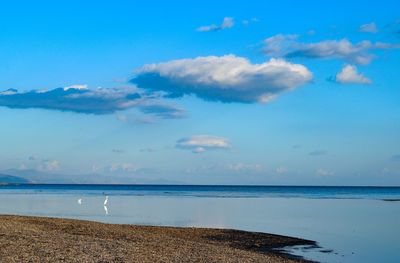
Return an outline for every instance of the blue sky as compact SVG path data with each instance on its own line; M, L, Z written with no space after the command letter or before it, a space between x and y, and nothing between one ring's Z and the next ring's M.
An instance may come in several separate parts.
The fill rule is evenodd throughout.
M107 182L174 182L194 184L259 184L400 185L400 74L400 21L398 1L336 1L328 6L325 1L304 1L217 1L201 1L183 5L178 1L159 2L107 1L46 1L1 3L0 12L0 113L2 124L0 140L0 171L16 174L34 174L70 177L76 181Z

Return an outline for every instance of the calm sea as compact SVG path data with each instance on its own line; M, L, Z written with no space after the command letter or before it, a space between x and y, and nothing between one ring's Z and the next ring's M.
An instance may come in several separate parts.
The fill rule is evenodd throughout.
M400 187L317 187L295 186L211 186L165 185L2 185L0 189L0 214L30 215L82 219L113 223L178 226L187 226L229 228L272 233L299 237L317 241L321 248L307 248L301 247L287 248L290 252L319 262L400 262ZM108 205L104 206L105 196L108 196Z

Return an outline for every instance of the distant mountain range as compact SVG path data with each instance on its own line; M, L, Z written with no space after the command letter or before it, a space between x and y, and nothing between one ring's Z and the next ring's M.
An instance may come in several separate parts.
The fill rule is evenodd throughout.
M97 174L93 173L94 174L69 175L53 173L48 173L31 169L22 170L16 169L11 169L0 171L0 184L21 183L51 184L179 184L182 182L159 179L140 178L135 175L130 176Z
M30 181L24 178L19 177L15 176L8 175L2 174L0 174L0 184L15 184L30 183Z

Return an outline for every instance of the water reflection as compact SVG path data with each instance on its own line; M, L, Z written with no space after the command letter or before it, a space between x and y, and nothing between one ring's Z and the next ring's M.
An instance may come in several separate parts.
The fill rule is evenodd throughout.
M107 196L106 196L103 204L105 213L106 215L110 215L109 214L107 206L109 197Z
M106 216L107 215L109 215L108 209L106 205L103 206Z
M18 194L14 193L0 194L0 214L10 214L31 215L82 219L113 223L204 227L231 228L280 234L300 237L317 241L322 248L311 250L299 248L291 251L311 259L326 262L396 262L398 258L397 252L400 248L400 230L397 225L400 220L400 203L375 200L317 199L287 198L257 198L179 197L112 195L108 198L101 193L84 195L80 193L74 194L47 193ZM112 200L112 213L109 213L110 200ZM77 206L77 200L81 200L81 204Z

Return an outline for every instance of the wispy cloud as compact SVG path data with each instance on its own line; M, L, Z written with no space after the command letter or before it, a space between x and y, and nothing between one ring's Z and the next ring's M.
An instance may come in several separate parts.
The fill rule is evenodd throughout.
M281 34L265 39L264 42L263 52L268 55L278 57L284 57L291 58L298 57L324 59L340 59L351 63L364 65L370 63L375 56L370 52L374 50L385 49L391 49L400 48L399 44L384 43L380 42L374 43L366 40L353 44L348 39L334 40L324 40L319 42L307 43L298 41L299 35L283 35Z
M28 157L28 160L31 161L35 161L39 159L39 157L35 155L32 155Z
M201 153L205 152L209 150L222 149L226 149L230 148L230 144L228 140L224 138L220 137L213 136L207 135L195 135L189 137L183 138L177 141L176 146L176 148L193 151L191 152L196 153Z
M327 152L323 150L317 150L310 152L309 155L312 156L322 156L327 154Z
M270 55L276 57L283 57L285 56L293 49L298 45L297 39L299 38L299 35L295 34L278 34L264 40L263 52L268 55Z
M75 85L72 86L50 90L36 90L20 92L16 90L7 90L3 92L0 92L0 106L23 109L32 108L37 108L53 110L70 111L80 113L103 114L109 114L114 112L131 108L137 105L142 101L142 97L139 93L136 88L129 87L113 88L100 88L91 90L82 85Z
M353 65L346 65L340 70L342 71L338 72L335 78L335 81L342 84L370 84L373 82L372 81L363 75L357 72L357 68Z
M38 156L34 155L32 155L28 157L28 159L29 163L25 163L21 164L20 169L23 170L31 169L35 169L39 171L49 172L56 171L60 169L60 163L59 161L54 159L42 158Z
M130 81L142 89L153 91L162 91L167 93L169 97L178 97L193 94L206 100L228 102L254 103L256 102L265 103L270 101L281 93L295 88L310 81L313 77L311 72L304 65L290 63L280 59L272 59L266 62L259 64L253 64L245 58L233 55L219 56L198 57L193 59L187 59L175 60L163 63L145 65L137 70L137 75Z
M126 174L124 175L135 173L143 172L145 169L139 167L131 163L120 162L116 162L114 163L101 165L97 164L92 164L91 168L91 172L93 173L100 174L117 175L121 175Z
M275 172L278 174L286 174L288 171L289 170L285 167L279 167L275 169Z
M377 33L379 31L377 25L373 22L365 24L364 24L359 27L359 31L361 32L370 33Z
M118 121L130 124L152 124L157 123L157 121L156 117L147 115L140 115L130 112L126 112L128 113L119 113L115 116Z
M143 152L146 153L152 153L156 151L156 149L152 148L148 148L150 147L146 148L143 148L139 150L139 151L143 153Z
M230 28L234 26L234 18L230 17L225 17L220 25L213 24L205 26L201 26L197 28L197 31L202 32L219 31L225 29Z
M138 170L138 167L137 167L130 163L114 163L105 168L106 170L112 173L117 172L134 172Z
M174 119L183 118L187 115L185 110L175 105L166 103L158 99L159 95L145 93L134 87L99 88L95 89L88 89L86 85L75 85L66 87L49 90L36 90L20 92L16 90L12 89L0 92L0 106L17 109L26 109L35 108L51 110L66 111L78 113L92 114L101 115L124 111L133 108L146 115L137 118L140 119L147 119L153 122L159 119ZM128 116L119 112L117 119L124 121L128 120Z
M255 163L235 162L237 163L231 163L223 164L219 163L215 164L209 164L197 166L185 169L185 172L191 174L209 174L207 173L216 174L226 174L230 175L234 174L236 175L241 174L245 175L254 174L262 174L267 172L266 168L263 165Z
M261 172L265 171L265 169L262 165L258 164L244 163L238 162L240 163L229 164L227 167L228 170L234 172Z
M315 172L316 175L319 176L329 176L334 175L334 172L326 169L317 169Z
M250 24L259 22L259 19L254 17L250 19L246 19L242 20L242 24L245 26L249 26Z
M112 152L117 154L121 154L124 153L124 150L120 149L112 149Z
M40 171L55 171L59 170L60 166L59 161L57 160L53 160L43 159L39 165L38 165L37 169Z
M184 109L171 105L159 103L158 104L154 103L152 104L147 104L139 106L139 108L143 113L156 116L163 119L176 119L183 118L186 116L186 112Z

